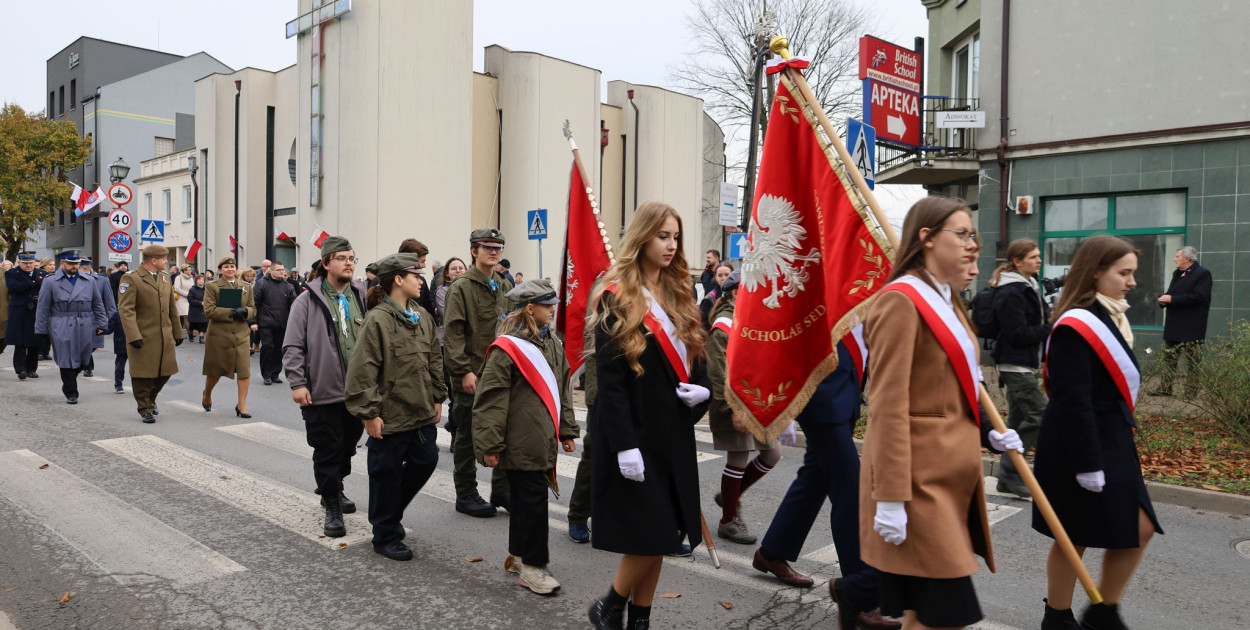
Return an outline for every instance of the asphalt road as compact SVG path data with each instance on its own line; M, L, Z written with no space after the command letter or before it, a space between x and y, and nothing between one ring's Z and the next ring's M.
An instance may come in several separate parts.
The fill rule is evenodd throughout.
M262 386L256 366L249 402L252 420L234 417L235 383L223 379L214 395L214 412L200 409L202 345L185 345L177 352L182 370L163 391L157 424L140 424L132 396L112 393L112 352L99 352L97 377L82 380L80 405L65 405L54 364L41 362L41 379L19 382L11 369L10 351L0 356L0 608L20 629L127 628L585 628L585 607L608 588L618 557L567 539L567 503L578 452L561 461L563 495L550 503L551 572L564 586L556 598L537 597L505 574L507 515L479 520L455 513L446 431L435 476L409 508L405 520L416 558L398 563L372 553L364 510L368 496L363 448L346 492L362 506L348 521L348 538L320 538L320 519L302 421L285 385ZM1122 607L1128 624L1137 629L1244 629L1249 627L1250 561L1232 546L1250 536L1250 519L1162 504L1155 505L1167 534L1155 539ZM825 511L811 533L796 568L818 579L813 590L786 587L749 566L754 547L717 541L723 568L716 570L701 547L691 559L667 559L658 592L680 596L656 600L654 627L711 628L834 628L826 584L838 571ZM976 628L1006 630L1038 628L1045 586L1043 565L1049 541L1029 529L1029 502L994 495L990 496L998 574L983 570L974 577L987 619ZM788 447L782 462L743 498L743 513L753 532L761 536L802 458L802 450ZM700 470L705 513L713 524L719 511L712 501L724 461L711 447L710 433L700 433ZM486 490L489 474L481 469L478 479Z

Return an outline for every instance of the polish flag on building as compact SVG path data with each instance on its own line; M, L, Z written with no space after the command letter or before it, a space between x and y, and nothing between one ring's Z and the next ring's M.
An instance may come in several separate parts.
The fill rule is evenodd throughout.
M276 236L277 240L288 241L294 241L294 238L282 231Z
M330 234L324 230L318 225L314 224L314 230L310 239L310 241L315 248L320 248L324 240L330 236Z
M818 103L806 103L788 73L780 75L764 145L735 311L736 324L727 347L726 397L733 410L747 417L752 433L765 444L778 436L804 408L818 385L838 364L836 345L865 318L872 298L885 284L891 270L893 250L833 148L825 141L814 110Z
M237 255L237 241L234 235L228 235L230 250L231 253Z
M563 340L566 356L572 372L576 373L584 362L584 336L586 312L593 283L608 270L612 263L611 249L602 223L599 219L597 203L592 197L592 191L584 183L579 166L575 160L571 175L565 245L561 264L560 295L560 306L557 313L556 330Z
M70 199L75 203L75 212L76 216L81 216L102 201L104 197L104 192L98 185L95 193L88 193L86 190L75 184Z
M185 258L188 261L194 261L203 243L197 239L193 239L186 251Z

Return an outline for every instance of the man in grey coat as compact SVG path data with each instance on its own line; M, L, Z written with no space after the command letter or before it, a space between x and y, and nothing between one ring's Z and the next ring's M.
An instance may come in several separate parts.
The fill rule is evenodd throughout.
M83 278L92 280L105 306L107 320L111 321L118 309L108 277L100 273L93 271L91 258L82 255L79 266L79 273ZM93 339L93 350L103 349L105 346L103 334L94 334ZM83 371L83 376L92 377L95 366L93 353Z
M51 336L62 383L62 389L68 404L76 404L79 396L76 379L90 359L93 348L93 335L101 334L107 323L106 309L93 280L79 274L79 254L72 250L60 254L61 268L42 283L36 313L35 333L45 339Z

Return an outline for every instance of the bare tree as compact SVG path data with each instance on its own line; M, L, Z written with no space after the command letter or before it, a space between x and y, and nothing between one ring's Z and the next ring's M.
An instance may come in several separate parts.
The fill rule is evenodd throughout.
M704 99L706 110L726 129L726 135L739 140L750 125L752 101L751 81L754 68L757 24L766 9L776 17L775 34L788 37L791 53L812 62L805 74L819 102L833 120L857 112L861 103L861 85L858 79L858 38L876 26L874 13L853 0L695 0L693 15L687 20L692 37L692 47L688 59L669 68L674 84ZM762 101L761 126L765 126L771 99ZM733 159L730 168L742 168Z

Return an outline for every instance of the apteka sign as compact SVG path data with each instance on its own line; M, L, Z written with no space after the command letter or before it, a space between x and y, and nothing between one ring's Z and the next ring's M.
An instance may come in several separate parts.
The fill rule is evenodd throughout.
M920 53L893 44L871 36L863 36L860 40L860 79L871 79L917 93L922 93L923 75L922 58Z

